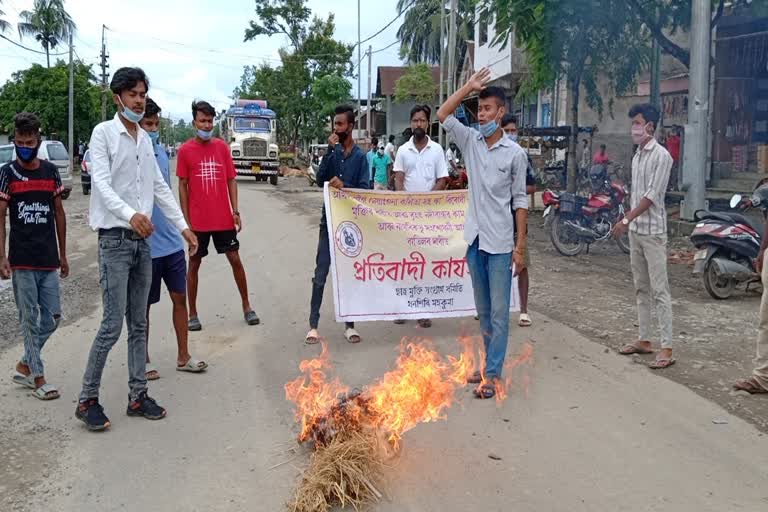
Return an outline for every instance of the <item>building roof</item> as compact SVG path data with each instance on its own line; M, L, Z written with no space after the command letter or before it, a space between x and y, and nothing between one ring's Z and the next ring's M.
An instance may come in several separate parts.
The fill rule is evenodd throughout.
M401 78L408 68L407 66L380 66L377 70L377 79L376 96L383 97L390 96L394 96L395 92L395 85L398 79ZM433 78L436 84L439 84L440 78L440 73L438 65L431 67Z

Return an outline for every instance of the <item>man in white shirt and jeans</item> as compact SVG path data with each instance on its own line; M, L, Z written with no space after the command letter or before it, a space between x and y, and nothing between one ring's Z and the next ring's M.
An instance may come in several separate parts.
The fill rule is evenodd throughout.
M191 255L197 250L197 239L189 229L181 211L157 164L150 136L137 124L143 118L149 82L140 68L121 68L114 75L110 85L118 111L113 120L101 123L93 131L90 144L92 188L89 217L91 229L98 232L99 266L103 305L103 318L89 355L76 415L92 431L108 429L110 423L99 403L99 391L102 375L109 352L119 338L124 316L128 327L129 404L127 410L128 416L142 416L149 419L162 419L166 411L147 395L146 364L147 323L146 316L147 304L152 275L152 259L147 239L154 229L150 219L156 202L168 221L178 229L187 243Z
M448 171L442 146L432 140L427 134L427 130L430 126L431 108L426 105L415 105L410 112L410 126L413 134L410 140L401 146L397 153L394 165L395 191L418 192L424 192L444 190L447 184ZM431 328L431 319L422 319L417 322L423 328ZM404 320L396 320L395 324L403 324Z

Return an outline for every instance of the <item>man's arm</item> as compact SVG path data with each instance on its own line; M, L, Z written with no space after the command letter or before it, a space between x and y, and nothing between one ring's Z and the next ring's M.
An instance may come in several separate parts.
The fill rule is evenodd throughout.
M97 127L93 132L90 145L91 157L90 171L92 186L98 190L103 200L105 206L113 215L129 224L133 217L137 212L123 200L119 196L112 187L111 178L111 173L107 137L104 131L103 127Z
M69 276L69 267L66 252L66 217L61 196L59 195L54 198L55 218L56 235L57 237L60 263L61 268L60 272L63 279Z
M637 207L626 214L626 218L631 222L644 213L654 204L662 208L665 206L665 199L667 187L673 162L672 158L668 154L664 154L660 162L656 167L654 172L648 189Z
M491 75L489 68L483 68L472 76L467 83L459 89L444 102L440 107L437 114L439 121L444 127L447 133L456 144L460 150L465 151L467 143L472 132L470 128L461 124L458 120L453 117L453 113L461 104L464 98L475 92L479 92L485 88L485 84L490 80Z
M449 174L445 158L441 154L440 158L437 158L435 163L436 167L436 181L432 189L433 191L437 191L444 190L447 186L447 179Z
M163 177L162 173L155 159L153 183L154 199L158 206L165 216L168 221L175 225L179 232L183 232L189 227L182 212L177 203L169 186Z
M9 262L6 255L6 218L8 203L5 199L0 198L0 278L5 279L9 279L11 276L11 271Z
M371 189L371 167L369 167L367 158L359 159L360 163L356 177L356 182L354 188L365 189Z
M179 197L181 210L184 217L188 225L190 225L189 206L189 197L188 182L188 178L179 178Z

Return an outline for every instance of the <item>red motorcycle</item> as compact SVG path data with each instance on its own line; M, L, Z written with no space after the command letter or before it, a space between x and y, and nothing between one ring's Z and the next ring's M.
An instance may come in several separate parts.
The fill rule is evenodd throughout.
M618 181L612 182L606 178L597 187L593 187L593 191L589 198L567 193L557 194L547 189L543 194L543 202L546 207L544 212L545 226L550 226L550 237L554 246L559 253L566 256L576 256L593 243L611 239L611 228L625 216L624 200L629 195L626 187ZM630 253L628 233L615 241L623 253Z

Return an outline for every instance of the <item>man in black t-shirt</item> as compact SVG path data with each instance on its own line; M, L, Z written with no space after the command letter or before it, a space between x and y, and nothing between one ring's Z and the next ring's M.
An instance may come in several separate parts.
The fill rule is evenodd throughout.
M66 224L61 195L63 188L56 166L37 157L40 142L40 122L34 114L20 113L15 116L15 132L14 137L16 160L0 167L0 279L12 279L15 301L17 305L24 341L24 354L17 366L13 381L33 390L33 395L42 400L50 400L60 397L57 389L45 380L41 352L46 342L57 327L61 317L59 285L57 272L60 268L61 277L67 277L69 271L66 255ZM6 232L6 217L10 212L10 236L8 257L5 250Z

